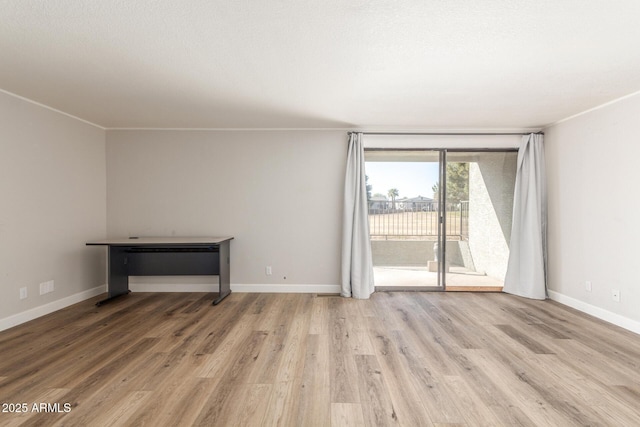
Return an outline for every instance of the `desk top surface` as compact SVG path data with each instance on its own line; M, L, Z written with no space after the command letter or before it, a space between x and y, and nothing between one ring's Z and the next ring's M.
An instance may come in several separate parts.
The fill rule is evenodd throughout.
M233 239L233 237L226 236L228 237L126 237L105 239L88 242L85 245L98 245L121 246L154 245L179 245L202 244L218 244Z

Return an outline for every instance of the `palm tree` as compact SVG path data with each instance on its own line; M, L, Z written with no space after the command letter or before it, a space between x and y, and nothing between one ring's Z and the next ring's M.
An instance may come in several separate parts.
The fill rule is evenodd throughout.
M391 198L392 202L392 210L394 211L396 210L395 201L396 197L400 196L399 195L399 190L395 188L391 188L393 189L388 190L388 196Z

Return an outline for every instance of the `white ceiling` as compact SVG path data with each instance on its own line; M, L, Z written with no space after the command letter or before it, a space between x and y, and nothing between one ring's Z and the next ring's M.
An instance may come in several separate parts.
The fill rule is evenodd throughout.
M63 1L0 0L0 88L107 128L315 128L416 129L516 129L541 127L640 90L640 0L447 0L384 1L376 0L141 0Z

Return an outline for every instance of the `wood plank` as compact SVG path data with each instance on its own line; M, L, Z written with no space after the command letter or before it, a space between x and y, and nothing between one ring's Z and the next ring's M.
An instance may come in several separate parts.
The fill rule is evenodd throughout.
M393 340L398 349L399 353L404 360L399 362L408 368L411 375L409 380L415 388L417 395L420 399L434 425L442 424L463 424L465 420L457 406L458 400L456 395L449 394L447 389L443 384L443 375L435 371L428 369L427 364L420 355L419 351L420 347L419 343L413 342L406 332L392 331Z
M330 395L331 391L330 384L330 372L329 337L323 334L321 335L310 335L307 341L303 378L299 389L297 390L299 402L297 406L297 416L294 425L305 426L329 426L331 421L329 416L330 412Z
M376 357L372 355L355 355L358 368L358 383L361 396L360 399L364 420L366 425L375 426L385 426L400 425L389 391L386 385Z
M366 426L362 412L362 408L360 404L350 403L331 403L331 426L358 427L364 427Z
M328 313L329 299L334 297L323 297L321 298L314 298L312 311L311 316L311 321L309 329L309 334L319 335L320 334L329 334L329 315Z
M249 374L246 382L258 384L274 384L281 361L284 355L285 343L291 330L292 323L294 319L290 312L293 302L292 298L281 298L274 296L268 303L269 303L271 313L268 320L262 321L256 326L260 329L268 333L262 350L253 369Z
M297 378L290 381L276 382L273 386L269 402L262 421L262 426L295 426L297 421L300 400L299 397L299 391L302 387L302 378Z
M403 362L392 338L392 332L401 333L401 331L386 331L379 320L371 319L369 323L370 333L375 339L373 343L376 350L375 354L398 420L401 425L432 426L433 422L422 403L414 386L409 368Z
M312 318L310 314L315 306L315 301L319 299L308 296L301 296L301 302L296 304L296 308L293 314L286 339L284 343L283 354L278 367L275 381L280 383L295 381L302 378L308 337L310 334Z
M255 362L262 348L267 334L262 331L252 331L238 347L235 357L228 359L226 368L219 373L220 377L218 383L207 400L194 423L194 425L201 425L205 426L218 425L222 425L219 420L224 420L228 415L229 407L233 408L234 402L230 402L229 397L234 388L246 381L246 376Z
M122 397L121 402L116 405L111 407L104 411L98 412L96 416L91 419L91 423L95 425L106 426L118 426L127 425L130 417L142 406L146 404L151 392L147 391L136 391L123 394Z
M456 396L457 407L461 408L461 414L468 426L489 427L504 425L501 418L490 408L497 405L487 405L484 400L468 382L463 375L447 375L443 377L443 384L451 396Z
M543 345L525 334L521 332L517 329L510 325L494 325L499 329L515 341L528 349L535 354L553 354L553 352Z
M247 427L264 425L263 421L266 414L273 386L272 384L241 384L234 388L228 401L229 403L225 416L221 418L218 425L249 426Z
M330 366L331 402L336 403L359 403L359 393L357 384L351 379L357 376L357 367L353 355L350 334L347 327L347 312L343 310L344 306L339 298L330 298L328 311L329 309L330 320L329 324L330 332Z

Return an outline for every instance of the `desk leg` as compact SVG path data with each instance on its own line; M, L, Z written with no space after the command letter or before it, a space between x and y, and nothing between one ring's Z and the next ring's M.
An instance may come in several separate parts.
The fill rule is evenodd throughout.
M231 293L230 286L230 243L231 242L227 241L220 244L219 249L219 264L220 268L219 275L219 296L213 302L213 306L218 304Z
M95 305L99 307L100 306L109 302L110 302L115 299L124 295L126 295L130 293L132 291L128 290L124 293L119 294L112 296L110 296L102 300L98 301Z
M126 254L123 249L110 246L108 252L108 296L107 298L96 303L96 306L99 306L123 295L129 294L127 259Z

